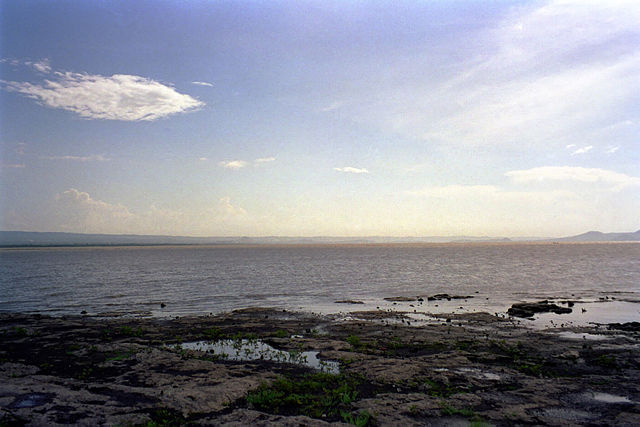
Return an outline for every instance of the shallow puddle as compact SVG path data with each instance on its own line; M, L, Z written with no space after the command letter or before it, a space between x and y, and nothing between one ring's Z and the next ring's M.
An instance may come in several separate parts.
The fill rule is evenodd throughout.
M50 402L53 399L54 395L50 393L31 393L17 396L11 406L12 407L17 409L22 408L30 408L43 405Z
M632 403L632 401L626 397L614 395L608 393L596 392L589 393L585 393L586 397L601 402L614 404L617 403Z
M472 374L473 377L480 379L484 379L493 380L497 381L503 379L500 375L490 372L481 371L480 369L472 368L460 368L455 371L463 374L466 373Z
M324 372L334 374L338 374L340 370L339 362L333 361L326 361L317 358L318 352L314 351L297 352L293 351L289 352L276 349L269 345L259 340L251 340L244 339L240 340L200 341L184 343L180 345L184 349L201 351L216 355L223 359L237 361L247 361L262 360L271 361L279 363L288 363L306 366Z
M567 331L559 332L554 334L562 338L577 340L583 340L598 341L609 340L614 337L609 335L603 335L586 333L582 333Z

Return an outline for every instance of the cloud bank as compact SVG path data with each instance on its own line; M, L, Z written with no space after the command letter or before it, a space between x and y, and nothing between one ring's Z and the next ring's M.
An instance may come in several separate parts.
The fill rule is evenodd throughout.
M524 170L518 170L506 172L505 176L512 178L516 183L530 183L550 181L563 181L589 183L601 183L610 185L614 190L618 191L627 187L640 185L640 177L634 177L625 174L598 168L590 168L562 166L564 167L540 167Z
M71 188L56 196L54 218L56 222L52 225L54 229L95 233L110 233L202 235L225 234L230 226L241 226L247 223L247 213L243 208L233 205L229 197L221 197L205 209L197 211L179 210L163 208L152 206L147 210L139 213L133 212L120 203L110 203L94 198L86 192Z
M73 112L84 118L129 121L151 121L177 114L197 110L206 104L188 95L179 93L172 87L150 79L133 75L117 74L110 76L95 75L67 72L55 72L55 79L47 80L42 84L33 84L28 82L4 81L4 85L7 90L25 95L48 107L62 109Z

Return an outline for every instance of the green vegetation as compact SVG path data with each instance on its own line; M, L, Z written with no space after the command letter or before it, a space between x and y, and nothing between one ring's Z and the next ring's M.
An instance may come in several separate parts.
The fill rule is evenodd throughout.
M256 409L271 413L286 415L295 415L300 414L334 421L339 420L360 426L370 425L374 422L372 416L365 412L354 412L351 404L358 398L363 382L362 377L344 374L335 375L323 373L316 373L297 378L280 377L271 384L263 384L256 390L250 393L247 397L248 404Z
M467 418L471 421L471 426L484 426L488 425L483 419L472 410L467 408L457 408L452 406L445 402L442 402L441 405L443 415L453 416L458 415Z
M216 327L212 327L203 331L202 334L208 339L212 341L215 341L220 340L226 338L226 334L220 329Z
M133 330L133 328L129 326L122 326L120 329L120 335L127 336L131 336L140 337L142 336L144 332L142 328L140 327L139 327L135 330Z
M274 336L278 338L287 338L289 335L289 333L285 330L280 329L275 332Z
M128 359L131 357L136 353L135 350L127 350L129 351L116 353L106 359L105 361L120 361Z
M178 411L172 409L164 408L158 408L153 411L150 415L151 421L143 425L146 427L168 427L179 426L183 425L187 423L187 419Z
M363 351L367 349L367 344L363 342L362 341L359 336L355 335L349 335L346 340L351 346L353 350L358 351Z
M458 393L465 393L470 391L464 388L456 387L446 384L440 383L429 379L425 380L425 384L428 388L426 392L428 394L435 397L443 397L445 398Z

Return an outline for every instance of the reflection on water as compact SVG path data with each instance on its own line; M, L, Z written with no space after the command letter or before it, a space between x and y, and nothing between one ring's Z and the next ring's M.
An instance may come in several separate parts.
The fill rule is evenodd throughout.
M306 366L326 373L339 374L340 367L338 362L321 360L317 358L318 351L308 351L302 352L278 350L260 340L254 339L252 340L243 339L239 340L199 341L180 344L182 349L193 350L206 352L227 360L240 361L248 361L263 360L281 363L288 363Z

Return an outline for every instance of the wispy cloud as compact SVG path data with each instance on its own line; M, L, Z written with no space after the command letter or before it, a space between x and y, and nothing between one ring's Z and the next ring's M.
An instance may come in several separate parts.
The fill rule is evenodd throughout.
M320 109L321 112L328 112L336 110L340 108L344 105L344 102L342 101L336 101Z
M112 159L106 157L102 155L79 156L67 155L63 156L47 156L42 158L49 160L61 160L78 161L82 162L99 161L108 161Z
M259 158L255 159L255 163L257 164L264 163L272 162L276 160L276 158L274 157L267 157L263 158Z
M340 172L350 173L357 174L367 174L370 172L365 168L357 168L348 166L346 167L334 167L333 169Z
M130 121L152 121L175 114L196 110L206 104L188 95L179 93L172 87L141 76L118 74L110 76L95 75L67 72L55 72L55 79L47 80L42 84L33 84L28 82L6 81L2 82L6 90L20 93L46 106L71 111L85 118Z
M210 160L206 157L199 157L198 160L201 161L207 161Z
M474 41L466 40L469 46L460 46L461 52L470 52L461 59L442 58L442 65L434 66L427 56L399 57L396 62L405 66L388 65L384 72L397 78L377 78L376 90L360 91L349 94L351 108L344 110L354 120L414 139L445 145L509 145L515 147L552 147L556 144L571 145L580 140L584 145L593 144L604 137L616 137L621 130L607 129L611 124L629 118L629 107L640 101L640 56L635 41L640 35L640 4L636 2L609 2L552 0L541 2L525 2L523 6L510 8L510 13L492 27L485 27L474 34ZM632 143L633 135L625 135L625 143ZM450 71L443 77L443 65Z
M587 153L593 149L593 147L594 146L590 145L578 149L572 152L572 155L586 154Z
M607 154L611 154L616 153L619 149L621 147L617 146L610 146L606 149L605 153Z
M192 84L202 86L210 87L214 87L214 84L208 82L198 81L193 81Z
M0 163L0 168L14 169L19 168L24 168L25 166L25 164L14 164Z
M246 166L247 166L247 162L242 160L233 160L231 161L223 161L219 162L219 165L225 168L232 169L240 169Z
M505 176L511 178L518 183L530 183L550 181L569 181L587 183L603 183L612 186L613 191L617 191L630 186L636 186L640 185L640 177L635 177L612 171L596 168L570 167L571 166L557 167L548 166L550 167L540 167L524 170L518 170L506 172Z
M50 60L46 58L41 60L33 61L35 60L23 60L19 59L1 58L0 63L6 63L11 65L15 67L22 66L26 66L31 68L43 74L47 74L51 72L52 68L50 64Z
M37 61L29 61L25 62L25 64L30 66L40 73L47 74L51 72L52 68L51 68L49 59L43 59L45 60Z

